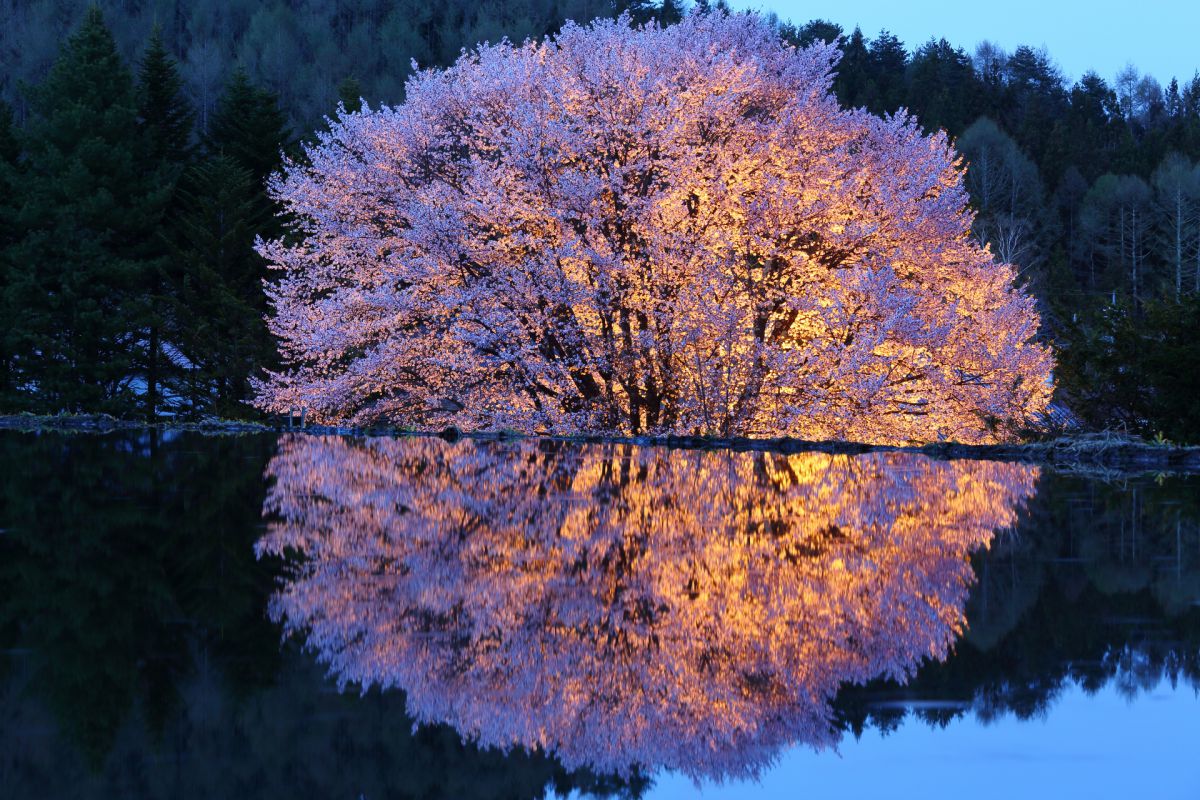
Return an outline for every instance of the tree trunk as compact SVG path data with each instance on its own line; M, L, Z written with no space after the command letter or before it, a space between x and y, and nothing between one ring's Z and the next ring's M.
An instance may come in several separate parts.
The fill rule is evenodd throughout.
M1175 237L1175 299L1177 303L1180 301L1182 284L1182 266L1183 260L1182 247L1183 225L1183 205L1182 190L1176 190Z
M146 398L147 412L147 418L153 422L156 417L156 412L158 397L158 369L159 333L157 325L152 325L150 329L147 366L147 394Z

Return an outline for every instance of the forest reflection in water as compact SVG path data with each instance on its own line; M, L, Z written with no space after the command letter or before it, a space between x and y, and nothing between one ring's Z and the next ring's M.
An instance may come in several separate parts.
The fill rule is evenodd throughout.
M964 624L964 604L974 577L969 556L1011 526L1035 489L1040 470L1030 464L934 460L906 452L847 455L678 450L531 440L451 444L432 438L361 440L299 436L285 440L266 471L275 480L264 505L273 522L258 546L260 554L299 555L270 609L287 631L300 634L341 684L403 689L409 713L422 722L447 723L482 746L542 748L567 766L626 776L668 768L699 778L752 777L788 745L833 746L839 737L832 704L841 686L878 679L907 680L924 658L942 659Z
M6 798L412 797L493 800L567 795L636 797L670 789L663 772L628 778L569 768L544 749L503 751L466 742L454 726L415 724L405 707L432 711L446 686L514 687L537 676L533 655L507 669L501 647L536 641L537 625L552 616L575 623L546 638L559 659L580 651L604 624L613 637L609 652L629 684L603 685L599 703L646 689L692 690L690 709L704 710L711 692L728 705L708 739L728 746L725 760L704 759L696 771L759 764L774 751L782 762L763 779L800 772L815 781L799 748L774 750L814 726L827 742L840 736L843 750L897 728L941 743L986 740L989 720L1054 720L1077 692L1128 698L1131 708L1161 707L1168 686L1190 696L1200 684L1200 494L1197 476L1090 476L1043 469L1035 484L1006 483L984 463L932 462L915 471L885 457L779 461L775 456L576 448L420 440L323 440L146 432L93 435L0 432L0 785ZM404 554L448 571L421 579L425 594L414 597L386 589L397 576L371 572L382 607L396 598L426 611L427 662L414 662L411 692L335 686L350 675L299 650L317 629L298 631L283 642L267 611L286 612L284 596L338 560L357 577L397 551L379 532L402 515L424 520ZM836 656L799 667L815 693L832 685L833 668L915 670L904 684L883 677L841 687L832 699L778 684L798 655L825 642ZM311 528L288 559L254 552L288 535L281 486L308 487L290 500L295 515L328 514L328 529ZM950 646L944 661L891 641L884 629L854 626L893 618ZM335 637L317 650L396 682L393 654L363 661L353 639ZM437 659L488 647L481 663L494 674L436 674ZM333 523L359 501L335 491L362 492L363 538L335 537ZM691 673L631 674L654 648L672 653ZM1059 793L1071 796L1075 778L1093 761L1053 761ZM650 694L629 706L663 726L681 723ZM465 580L485 581L458 619L430 612L451 607ZM466 728L496 700L487 696L449 709ZM844 582L844 597L822 606L810 590L833 575ZM816 755L845 795L853 775L838 757ZM836 532L804 512L806 500L846 515ZM467 629L477 640L448 641L452 624L490 620L495 630ZM523 732L494 716L479 726L513 741ZM983 749L972 763L995 766L989 784L1013 772ZM381 616L362 621L382 647L391 635ZM786 613L812 608L826 614L789 627ZM638 760L654 763L654 731L641 738ZM1116 718L1090 727L1119 740L1126 734ZM590 681L607 667L594 658L575 671ZM564 572L562 555L587 550L589 560ZM553 722L550 690L566 691L547 678L542 716ZM642 529L655 537L617 543L616 532ZM895 759L903 737L887 736L880 750ZM385 451L415 446L425 455L396 459ZM763 630L780 633L760 652L751 647ZM982 524L988 515L1012 527L994 535ZM916 567L906 562L906 542L924 549ZM683 759L687 742L668 742L663 752ZM588 733L610 763L616 747ZM778 499L771 507L747 504L756 493ZM322 464L356 469L319 478ZM728 613L737 624L722 631L714 617ZM412 498L405 513L396 505L398 488ZM566 719L545 738L573 733ZM876 582L854 578L860 560ZM610 723L637 732L632 715ZM490 535L467 527L487 518ZM766 698L761 717L747 697ZM1179 774L1187 758L1159 769ZM497 489L504 480L533 494ZM697 539L701 521L717 532ZM562 542L545 538L560 523ZM545 592L558 609L535 602ZM749 658L755 672L735 672Z

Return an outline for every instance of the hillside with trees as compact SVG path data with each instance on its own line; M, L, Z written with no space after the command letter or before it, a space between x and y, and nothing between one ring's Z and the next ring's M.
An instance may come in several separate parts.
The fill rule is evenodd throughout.
M254 239L283 233L263 181L343 103L401 103L412 65L445 66L478 41L545 36L565 22L629 12L636 18L676 22L687 9L674 0L660 4L598 0L502 0L490 4L355 0L228 2L36 0L0 0L0 266L0 410L107 411L122 415L249 415L250 379L275 361L275 347L264 323L266 264L253 250ZM973 233L1004 261L1014 263L1038 299L1046 334L1058 352L1059 401L1094 427L1115 426L1182 440L1200 440L1200 342L1200 75L1174 77L1165 86L1131 67L1110 78L1091 73L1069 84L1048 52L1023 46L1010 53L986 42L971 50L932 35L926 43L903 43L884 30L873 36L817 21L801 25L779 22L780 35L801 46L821 38L843 51L834 88L841 103L883 114L907 107L928 130L946 129L969 165L965 181L977 214Z

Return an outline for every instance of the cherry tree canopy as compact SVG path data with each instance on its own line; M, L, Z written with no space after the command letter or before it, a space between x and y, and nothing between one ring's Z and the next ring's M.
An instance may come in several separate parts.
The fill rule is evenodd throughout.
M402 105L342 114L271 186L294 223L294 235L259 246L283 276L269 288L285 369L259 384L258 404L270 412L306 407L317 420L517 428L522 430L763 434L889 442L943 438L974 442L1005 438L1044 410L1052 390L1050 354L1034 340L1040 322L1032 300L1014 287L1015 271L972 240L961 166L944 133L925 136L913 118L840 109L829 90L837 49L821 44L795 50L757 15L693 14L678 25L633 27L627 19L568 26L543 43L483 45L447 70L417 73Z

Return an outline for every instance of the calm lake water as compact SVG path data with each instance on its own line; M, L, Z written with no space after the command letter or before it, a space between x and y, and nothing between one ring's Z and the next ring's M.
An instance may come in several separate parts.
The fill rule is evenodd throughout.
M71 435L0 432L0 792L4 798L413 798L924 796L938 786L976 796L1200 797L1200 481L1194 476L1082 477L1025 464L934 460L910 454L831 455L706 452L527 441L488 443L297 436Z

